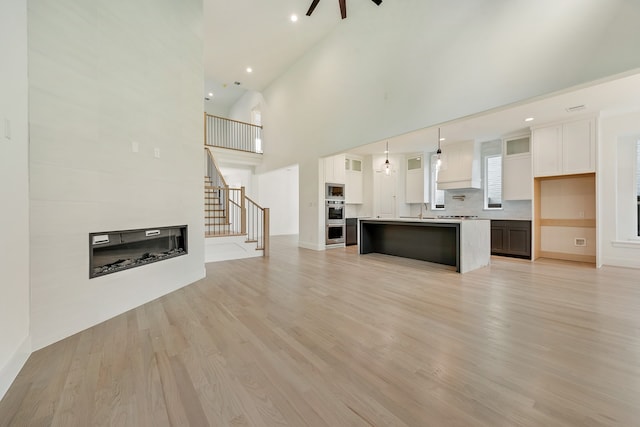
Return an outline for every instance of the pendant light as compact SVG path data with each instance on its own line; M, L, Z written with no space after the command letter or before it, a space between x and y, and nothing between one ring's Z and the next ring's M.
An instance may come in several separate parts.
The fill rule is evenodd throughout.
M438 128L438 148L436 152L437 161L436 162L436 167L439 169L441 165L441 155L442 153L440 145L441 139L440 128Z
M388 146L388 140L386 143L386 152L385 150L386 155L386 159L383 165L383 169L386 175L390 175L391 171L391 165L389 161L388 155L389 151Z

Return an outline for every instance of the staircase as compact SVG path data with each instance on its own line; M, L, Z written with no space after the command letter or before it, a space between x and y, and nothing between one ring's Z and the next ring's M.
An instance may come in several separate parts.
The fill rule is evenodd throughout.
M232 188L227 185L209 149L205 147L206 157L206 174L204 178L204 194L205 248L205 261L208 262L268 255L269 247L269 209L261 207L245 195L245 188Z
M205 205L204 209L205 227L205 237L214 237L224 235L233 235L227 212L222 202L221 197L222 192L220 188L214 186L210 177L206 176L204 178L204 189Z

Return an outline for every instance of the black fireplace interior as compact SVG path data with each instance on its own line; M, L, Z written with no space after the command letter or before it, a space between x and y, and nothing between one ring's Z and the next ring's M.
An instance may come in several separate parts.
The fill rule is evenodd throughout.
M90 279L101 276L187 254L187 225L164 227L146 229L126 230L93 233L89 233L90 259Z

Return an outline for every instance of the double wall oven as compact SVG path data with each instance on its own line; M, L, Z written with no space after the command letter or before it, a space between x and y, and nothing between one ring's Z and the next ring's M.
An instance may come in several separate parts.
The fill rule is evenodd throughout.
M341 244L345 244L345 211L344 184L337 184L327 183L325 193L325 219L326 231L325 236L327 245Z

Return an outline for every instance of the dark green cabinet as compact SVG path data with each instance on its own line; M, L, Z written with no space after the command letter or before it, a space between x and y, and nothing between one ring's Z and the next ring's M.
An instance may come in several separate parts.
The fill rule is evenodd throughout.
M531 221L519 220L491 220L491 255L498 255L529 259L531 258Z

